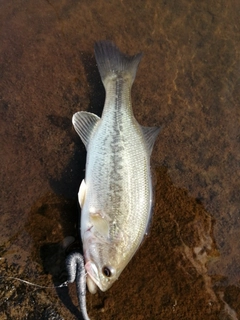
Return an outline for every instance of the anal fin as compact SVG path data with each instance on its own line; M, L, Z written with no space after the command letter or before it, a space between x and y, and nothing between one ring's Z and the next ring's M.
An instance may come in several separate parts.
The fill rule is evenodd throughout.
M100 118L96 115L92 113L82 111L74 114L72 118L72 122L75 129L78 134L83 142L86 148L87 148L90 139L95 127L97 124Z

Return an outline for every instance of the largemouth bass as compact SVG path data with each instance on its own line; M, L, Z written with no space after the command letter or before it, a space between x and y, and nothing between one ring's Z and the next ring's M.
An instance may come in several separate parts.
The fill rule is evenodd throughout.
M75 129L81 138L87 150L86 173L80 187L78 196L81 209L81 234L87 279L87 285L90 292L95 293L98 287L103 291L108 290L118 278L139 247L146 233L151 216L152 200L152 186L150 168L150 157L153 146L160 129L156 127L142 127L136 120L133 114L130 95L131 89L142 54L140 53L133 56L124 55L112 42L102 41L95 44L95 55L98 67L106 93L104 108L101 118L94 114L85 111L75 113L72 120Z

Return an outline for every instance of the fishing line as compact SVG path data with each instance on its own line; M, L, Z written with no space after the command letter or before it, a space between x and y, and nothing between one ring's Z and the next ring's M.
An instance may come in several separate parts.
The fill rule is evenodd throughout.
M17 277L4 276L0 276L0 278L4 279L4 278L6 279L10 279L17 280L23 283L33 286L40 288L48 288L52 289L56 288L60 288L68 286L68 281L66 281L61 284L57 286L44 286L32 283L26 280L21 279Z
M69 281L68 280L57 286L44 286L36 284L33 283L26 280L20 279L22 278L7 276L0 276L1 279L10 279L17 280L28 285L34 286L40 288L45 288L49 289L60 288L67 287L69 283ZM87 271L85 274L85 278L87 275Z

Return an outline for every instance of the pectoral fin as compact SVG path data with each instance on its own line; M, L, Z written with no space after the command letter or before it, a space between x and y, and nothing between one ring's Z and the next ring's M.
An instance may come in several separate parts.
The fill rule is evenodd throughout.
M80 186L78 194L78 198L80 206L82 209L85 199L86 187L85 180L83 179Z
M87 148L89 142L94 129L98 122L100 118L96 115L92 113L82 111L74 114L72 118L72 122L75 129L78 134L83 142L86 148Z
M161 129L161 127L145 127L141 126L143 134L144 135L147 147L148 147L149 155L150 157L153 147L153 146L158 135Z
M90 216L91 222L95 230L100 233L103 237L108 238L109 234L109 222L104 218L99 214L101 213L90 213Z

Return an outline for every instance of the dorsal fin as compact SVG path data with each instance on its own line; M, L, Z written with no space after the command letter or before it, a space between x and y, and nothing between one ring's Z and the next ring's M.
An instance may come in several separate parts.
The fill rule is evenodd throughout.
M148 147L149 155L150 157L153 147L153 146L157 137L157 136L162 128L163 127L145 127L141 126L143 134L144 135L147 147Z
M94 129L98 122L100 118L96 115L85 111L81 111L74 114L72 118L72 122L75 129L85 146L87 148L89 141L90 138L94 130Z

